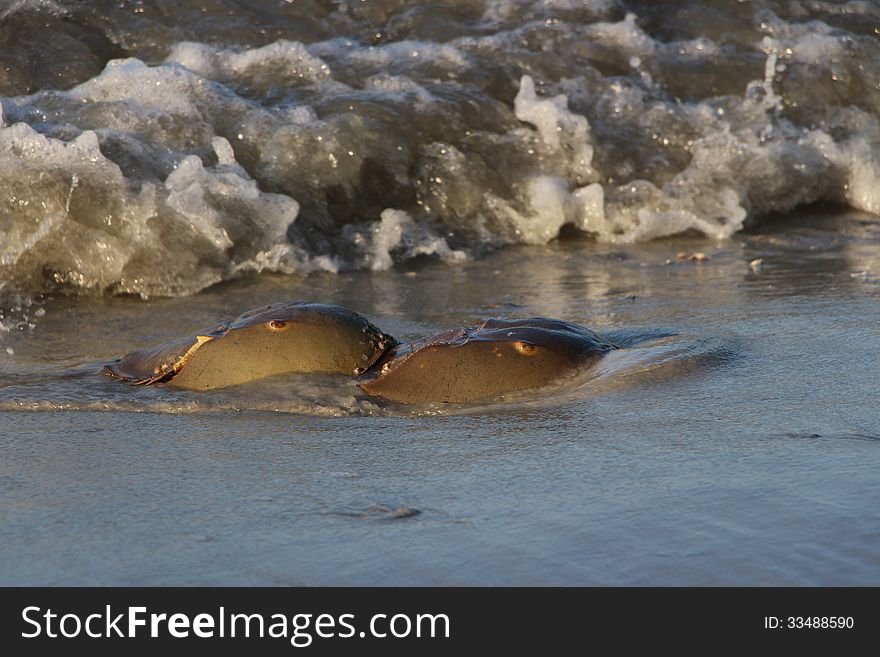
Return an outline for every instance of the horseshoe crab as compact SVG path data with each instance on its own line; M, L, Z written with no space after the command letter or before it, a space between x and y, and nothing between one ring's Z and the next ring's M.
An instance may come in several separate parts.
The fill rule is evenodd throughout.
M495 397L510 392L541 387L590 364L617 347L587 328L556 319L532 318L519 320L488 319L476 326L451 330L428 338L398 345L389 351L381 365L374 368L377 377L359 386L368 394L401 403L447 402L464 403Z
M277 374L290 373L360 374L377 362L396 341L382 332L359 314L338 306L303 302L281 302L245 312L237 318L195 335L131 353L104 368L105 373L119 379L141 385L164 383L187 389L207 390L235 385Z

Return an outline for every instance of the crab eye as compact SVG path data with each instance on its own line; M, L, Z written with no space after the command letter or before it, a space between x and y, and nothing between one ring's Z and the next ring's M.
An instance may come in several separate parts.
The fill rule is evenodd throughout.
M274 331L278 331L283 330L286 326L286 322L279 320L271 320L269 323L269 328Z
M530 355L536 351L537 347L530 343L522 341L516 341L513 345L515 349L518 353L526 355Z

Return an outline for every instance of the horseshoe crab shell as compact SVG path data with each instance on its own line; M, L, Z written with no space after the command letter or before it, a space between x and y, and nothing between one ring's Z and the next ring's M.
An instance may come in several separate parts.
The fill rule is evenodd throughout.
M235 385L277 374L288 373L335 373L357 375L369 369L396 341L382 332L359 314L338 306L303 302L283 302L245 312L237 318L195 335L131 353L105 367L104 371L115 378L141 385L164 383L187 389L207 390Z
M591 363L617 347L587 328L556 319L531 318L519 320L486 320L478 326L451 330L428 338L399 345L389 352L384 363L376 369L377 377L359 386L369 394L400 403L417 403L440 402L464 403L495 397L505 393L544 386Z

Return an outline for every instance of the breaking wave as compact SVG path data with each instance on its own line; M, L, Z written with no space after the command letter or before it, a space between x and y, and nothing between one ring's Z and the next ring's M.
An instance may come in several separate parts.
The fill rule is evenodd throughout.
M424 255L457 262L510 243L543 244L572 229L611 243L642 241L689 231L723 239L770 212L825 200L880 214L880 10L875 3L804 0L676 3L675 11L658 3L605 0L466 0L419 3L380 1L197 3L89 2L20 0L0 11L0 263L0 295L24 298L53 290L183 296L249 271L301 272L391 268L395 263Z

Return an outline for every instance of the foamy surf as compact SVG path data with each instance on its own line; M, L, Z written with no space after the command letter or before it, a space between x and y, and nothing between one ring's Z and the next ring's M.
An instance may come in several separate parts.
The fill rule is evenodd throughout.
M160 8L90 7L75 3L14 2L1 17L25 31L45 22L41 43L68 29L69 64L59 79L48 51L0 82L0 294L32 296L45 291L185 296L248 272L297 273L387 268L426 255L455 264L506 244L546 244L565 230L579 231L609 243L633 243L687 232L723 240L767 214L820 200L880 213L880 46L867 24L875 9L864 3L797 5L773 2L706 8L694 2L678 9L703 28L693 30L668 12L634 2L493 2L432 3L431 10L390 3L338 3L320 14L289 7L259 31L249 10L205 18L184 2L172 28Z

